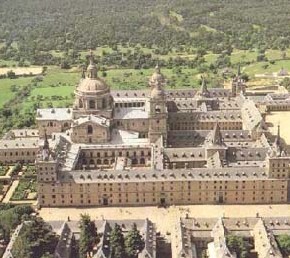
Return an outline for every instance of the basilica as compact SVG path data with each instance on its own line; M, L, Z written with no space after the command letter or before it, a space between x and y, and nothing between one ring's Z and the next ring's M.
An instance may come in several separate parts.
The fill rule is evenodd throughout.
M204 78L200 89L166 90L166 79L158 65L148 83L148 90L134 90L111 91L109 85L99 77L93 54L89 64L75 90L75 100L72 108L54 108L37 110L38 141L39 147L36 154L36 161L38 188L38 203L39 207L66 206L113 206L154 205L162 206L182 204L222 204L286 203L288 199L288 192L290 157L285 149L277 126L277 138L271 135L265 122L265 114L267 107L289 109L288 100L290 96L280 96L279 101L275 101L276 95L262 98L247 94L246 86L239 73L234 78L230 89L218 88L208 88Z

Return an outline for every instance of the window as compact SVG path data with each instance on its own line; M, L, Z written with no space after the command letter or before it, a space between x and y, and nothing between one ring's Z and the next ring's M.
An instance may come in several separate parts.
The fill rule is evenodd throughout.
M93 134L93 129L92 125L88 125L87 130L88 135L89 134Z
M90 100L89 103L89 108L91 109L95 109L95 101L94 100Z

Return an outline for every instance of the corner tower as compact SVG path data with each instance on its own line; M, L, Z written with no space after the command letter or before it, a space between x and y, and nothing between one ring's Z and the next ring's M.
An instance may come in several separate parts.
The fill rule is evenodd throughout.
M163 88L165 84L165 79L163 75L160 70L160 68L157 64L155 71L150 80L149 83L151 87L150 100L150 110L149 119L150 117L149 126L149 134L150 142L154 142L162 136L166 142L167 134L167 117L168 117L166 101L166 96L165 92Z
M75 101L73 109L74 120L84 115L100 115L108 118L112 118L113 103L113 99L110 93L110 89L104 80L98 77L97 67L94 61L94 57L91 51L89 58L90 62L86 72L83 72L82 78L80 82L75 91Z

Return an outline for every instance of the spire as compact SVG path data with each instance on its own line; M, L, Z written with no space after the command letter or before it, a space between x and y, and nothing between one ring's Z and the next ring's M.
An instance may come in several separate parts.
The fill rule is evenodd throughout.
M274 143L274 147L275 151L278 156L281 156L282 150L283 150L281 141L280 132L280 124L278 124L277 135L277 136Z
M46 129L45 128L44 138L44 142L43 149L45 150L49 150L49 145L47 133Z
M88 67L87 70L87 74L88 78L95 79L97 78L97 69L94 59L94 55L92 50L90 50L89 61L90 62Z
M277 132L277 136L275 140L275 143L277 146L281 144L280 131L280 124L278 124Z
M207 84L204 76L202 76L201 79L202 79L201 90L201 95L205 97L208 97L209 93L207 88Z
M155 68L155 72L158 74L162 74L161 73L160 67L158 61Z
M223 140L220 129L218 122L216 122L215 126L212 133L212 136L210 140L213 145L222 145L223 141Z
M45 161L49 160L50 154L49 144L47 135L46 130L45 128L44 139L44 143L42 151L42 159Z
M82 66L82 74L81 78L84 79L85 79L86 75L85 74L86 70L84 66Z
M241 75L241 69L240 62L238 66L237 76L240 77Z

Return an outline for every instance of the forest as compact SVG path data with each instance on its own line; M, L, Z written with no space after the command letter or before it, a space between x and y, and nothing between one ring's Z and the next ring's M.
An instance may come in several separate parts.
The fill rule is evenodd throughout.
M108 0L28 0L24 1L18 0L1 0L0 5L0 45L2 44L0 59L11 59L23 62L28 61L33 64L56 64L60 62L59 58L51 54L51 51L64 51L73 50L76 59L78 51L90 49L105 45L113 47L118 44L133 46L139 44L144 47L151 48L155 47L166 53L174 47L181 46L201 51L211 51L218 54L233 49L275 49L284 50L289 47L290 39L290 18L288 14L290 3L286 0L278 0L274 1L266 0L217 0L213 1L195 0Z
M209 87L220 87L235 74L240 65L243 78L251 83L255 84L255 74L276 72L283 68L290 71L290 17L288 13L290 2L286 0L271 1L267 0L214 0L210 1L198 0L72 0L9 0L0 0L0 136L12 128L19 128L35 126L35 112L37 108L72 106L74 86L78 83L81 73L88 63L87 57L91 48L94 52L99 70L99 76L106 80L112 89L140 89L148 87L148 79L153 72L153 68L158 62L167 80L166 88L199 88L201 74L206 75ZM43 72L35 77L32 73L25 76L16 74L17 68L39 68ZM284 87L289 88L289 81L283 81ZM57 87L57 92L51 89Z

